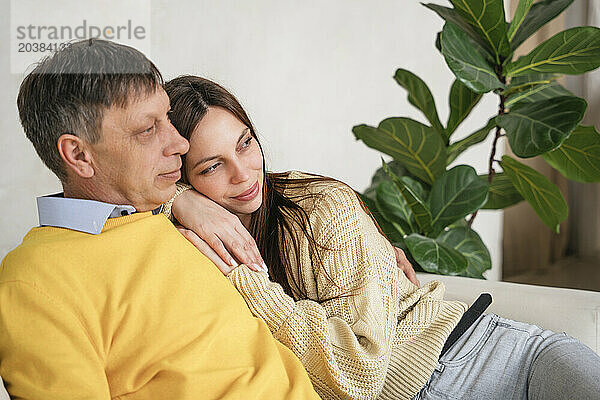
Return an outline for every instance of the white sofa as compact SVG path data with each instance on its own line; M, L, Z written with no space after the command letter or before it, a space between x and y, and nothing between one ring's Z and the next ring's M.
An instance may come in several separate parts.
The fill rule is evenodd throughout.
M440 280L446 285L446 291L445 298L460 300L470 304L477 298L480 293L486 292L492 295L493 301L486 313L495 313L503 317L519 321L531 323L558 332L565 332L571 336L577 338L600 355L600 292L538 286L492 281L418 273L419 281L423 284L432 280Z

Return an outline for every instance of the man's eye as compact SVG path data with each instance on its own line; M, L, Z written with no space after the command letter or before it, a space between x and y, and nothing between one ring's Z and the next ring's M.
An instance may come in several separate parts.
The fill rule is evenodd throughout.
M214 164L202 171L201 174L203 174L203 175L214 171L220 164L221 163L217 163L215 164Z
M141 132L141 134L145 135L149 135L153 133L156 127L156 124L153 124L152 126L148 128Z

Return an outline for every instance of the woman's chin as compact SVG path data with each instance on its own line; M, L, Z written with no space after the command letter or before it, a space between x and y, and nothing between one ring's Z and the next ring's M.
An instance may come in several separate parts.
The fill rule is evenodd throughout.
M225 207L231 212L239 216L244 215L249 215L257 211L261 207L262 203L262 198L256 198L246 204L242 205L236 205L233 207Z

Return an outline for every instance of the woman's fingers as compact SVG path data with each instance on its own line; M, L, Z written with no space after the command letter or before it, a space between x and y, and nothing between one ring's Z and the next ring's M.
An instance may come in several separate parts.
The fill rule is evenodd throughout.
M236 227L236 231L240 238L244 252L249 259L245 261L247 262L258 263L266 269L266 265L258 249L258 247L253 237L238 219L238 223Z
M420 283L413 268L411 263L408 260L403 250L399 248L394 247L396 258L397 265L404 273L409 280L414 284L420 288Z
M194 232L190 230L183 227L177 227L178 231L200 251L212 261L219 269L224 275L228 275L232 271L238 266L238 264L230 265L224 262L220 256L215 252L211 246L202 239ZM256 265L248 265L249 268L253 270L258 272L259 270Z
M173 204L173 215L186 227L192 230L209 245L224 262L230 265L235 264L236 259L247 265L255 264L263 266L264 262L253 238L243 225L239 218L208 198L193 190L188 190L177 197Z
M230 266L233 266L238 264L228 251L223 243L219 237L215 235L211 235L206 242L219 257Z
M420 283L417 277L413 267L409 264L406 269L403 270L408 279L414 284L418 287L420 287Z

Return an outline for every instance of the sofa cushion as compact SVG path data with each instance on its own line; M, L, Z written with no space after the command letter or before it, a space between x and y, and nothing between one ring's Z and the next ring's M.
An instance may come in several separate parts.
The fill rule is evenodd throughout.
M446 289L445 298L459 300L471 304L483 291L492 294L493 302L486 312L495 313L503 317L519 321L526 322L557 332L565 332L569 335L576 338L600 354L600 292L539 286L457 277L445 276L423 273L418 273L418 278L422 284L432 280L439 280L445 283Z

